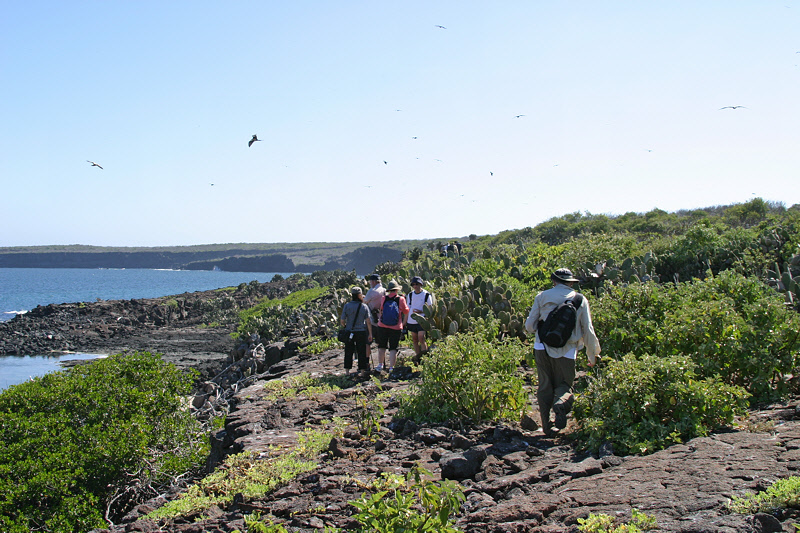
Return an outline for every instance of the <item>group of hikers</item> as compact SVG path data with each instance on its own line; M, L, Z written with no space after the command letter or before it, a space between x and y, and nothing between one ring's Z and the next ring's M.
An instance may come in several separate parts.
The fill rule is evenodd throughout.
M428 350L424 330L414 318L413 314L424 316L424 304L433 305L433 295L422 288L425 282L418 275L411 278L412 291L405 295L401 294L402 286L392 279L384 289L379 274L373 274L367 277L370 287L365 295L360 287L356 286L351 289L352 300L344 305L340 319L341 324L351 334L349 341L345 343L345 357L344 366L347 374L351 372L354 352L357 357L357 369L360 374L368 374L370 370L371 354L371 345L374 341L377 346L378 356L378 363L374 370L381 372L385 370L391 373L395 367L398 347L401 339L405 333L410 334L417 362ZM385 356L388 349L388 362Z
M537 398L543 431L548 437L565 428L574 400L572 390L576 374L576 353L585 347L589 367L594 366L599 359L601 348L593 327L588 301L574 287L579 281L568 268L559 268L550 275L553 287L537 294L525 323L526 332L535 334L533 346L538 378ZM412 291L403 296L401 285L392 279L384 289L379 275L373 274L367 277L370 287L365 295L358 285L351 289L352 300L344 305L340 318L341 324L350 334L345 346L344 368L347 374L351 372L354 352L357 357L357 368L360 375L368 375L370 371L371 347L373 340L377 345L378 363L374 370L392 372L395 366L399 343L405 331L410 333L417 363L428 350L424 330L413 317L414 313L424 317L424 304L433 305L433 295L424 289L424 281L418 275L411 278Z

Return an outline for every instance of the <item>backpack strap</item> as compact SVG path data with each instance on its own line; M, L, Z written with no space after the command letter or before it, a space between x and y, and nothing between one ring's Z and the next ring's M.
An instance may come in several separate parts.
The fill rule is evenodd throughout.
M427 304L430 299L430 293L427 291L423 289L424 297L424 298L423 304ZM407 303L410 307L413 292L414 291L410 292L406 295Z
M361 304L358 304L358 306L350 328L347 328L346 327L347 331L352 331L355 325L355 323L360 313L361 308Z

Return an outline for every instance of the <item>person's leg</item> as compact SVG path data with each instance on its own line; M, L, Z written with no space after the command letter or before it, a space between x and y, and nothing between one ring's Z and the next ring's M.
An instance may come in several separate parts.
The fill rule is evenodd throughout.
M358 359L358 370L361 371L365 370L369 370L369 367L367 357L367 332L358 332L356 338L356 351Z
M554 389L552 363L553 359L548 356L545 350L535 350L534 355L536 363L538 380L537 395L537 400L539 407L542 426L544 433L549 435L551 426L550 417L550 413L554 397Z
M566 428L567 414L571 411L574 401L574 397L572 393L572 388L575 377L576 361L573 359L559 358L553 360L554 394L553 410L556 414L556 419L555 426L560 429Z
M419 357L421 353L421 350L418 336L419 332L409 329L412 341L413 348L416 355Z
M348 375L352 367L353 351L354 353L355 347L354 342L351 340L345 343L344 360L344 367Z
M378 364L375 370L382 371L385 361L385 355L388 341L387 328L378 327L376 333L377 342L378 350Z
M398 349L401 334L401 330L390 330L389 343L388 345L389 349L389 354L388 369L391 370L395 367L397 351Z
M421 329L418 333L418 340L420 348L419 356L427 352L428 348L426 340L426 331Z

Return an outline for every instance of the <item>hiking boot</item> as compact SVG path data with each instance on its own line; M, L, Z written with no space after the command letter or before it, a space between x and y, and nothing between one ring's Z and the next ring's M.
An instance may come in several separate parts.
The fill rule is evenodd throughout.
M567 412L566 407L562 404L555 404L553 407L553 411L555 414L555 420L554 424L557 429L564 429L567 424Z

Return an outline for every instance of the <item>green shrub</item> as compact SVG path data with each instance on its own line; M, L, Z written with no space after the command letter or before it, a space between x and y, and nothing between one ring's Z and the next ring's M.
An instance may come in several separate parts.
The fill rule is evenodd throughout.
M748 494L743 497L734 496L727 505L730 511L741 514L772 513L789 508L800 509L800 477L792 476L777 481L764 491L756 494Z
M85 531L106 525L103 517L107 507L114 518L122 514L143 495L150 497L144 488L156 489L177 476L194 470L201 465L208 452L207 440L199 425L184 407L183 397L191 391L192 378L148 352L114 356L63 372L53 373L10 388L0 395L0 495L0 530L11 532L37 530L64 531Z
M360 510L354 517L362 526L361 531L368 531L372 533L393 533L401 531L440 533L460 533L453 525L451 515L455 514L465 498L459 485L453 481L445 480L437 483L425 478L431 473L417 466L409 472L404 480L395 475L385 474L375 482L376 493L364 494L361 499L350 503Z
M701 377L719 376L724 383L745 387L757 401L784 395L789 391L785 376L792 374L800 363L800 316L785 307L781 296L759 281L747 278L732 271L727 271L708 279L678 284L633 283L623 287L614 287L594 302L592 312L595 326L605 353L615 357L627 353L646 353L659 356L686 355L693 359Z
M517 372L517 364L524 359L524 346L518 341L490 342L478 332L447 336L423 361L422 382L412 385L411 393L403 398L400 408L400 415L420 421L443 421L455 418L476 421L505 418L518 419L525 407L526 397L522 381Z
M631 354L618 361L611 361L591 379L587 388L577 396L574 408L574 415L578 425L576 436L587 448L597 450L604 442L611 441L617 454L648 454L695 437L703 436L723 425L731 423L735 415L745 413L748 394L742 388L725 384L714 378L700 379L696 372L696 365L687 356L659 357L647 355L638 359Z
M307 428L298 434L298 442L293 448L285 449L270 448L270 455L245 452L227 457L222 465L213 472L192 486L178 498L170 501L160 508L148 514L148 518L160 518L191 515L199 513L213 505L225 506L230 505L235 495L240 494L247 500L261 497L295 478L299 474L311 471L318 467L317 457L328 448L333 437L342 435L343 420L335 418L331 424L327 424L321 429Z
M586 518L578 518L578 530L582 533L640 533L658 528L655 517L646 514L632 507L630 521L619 526L614 527L614 518L609 515L602 513L596 514L592 513Z

